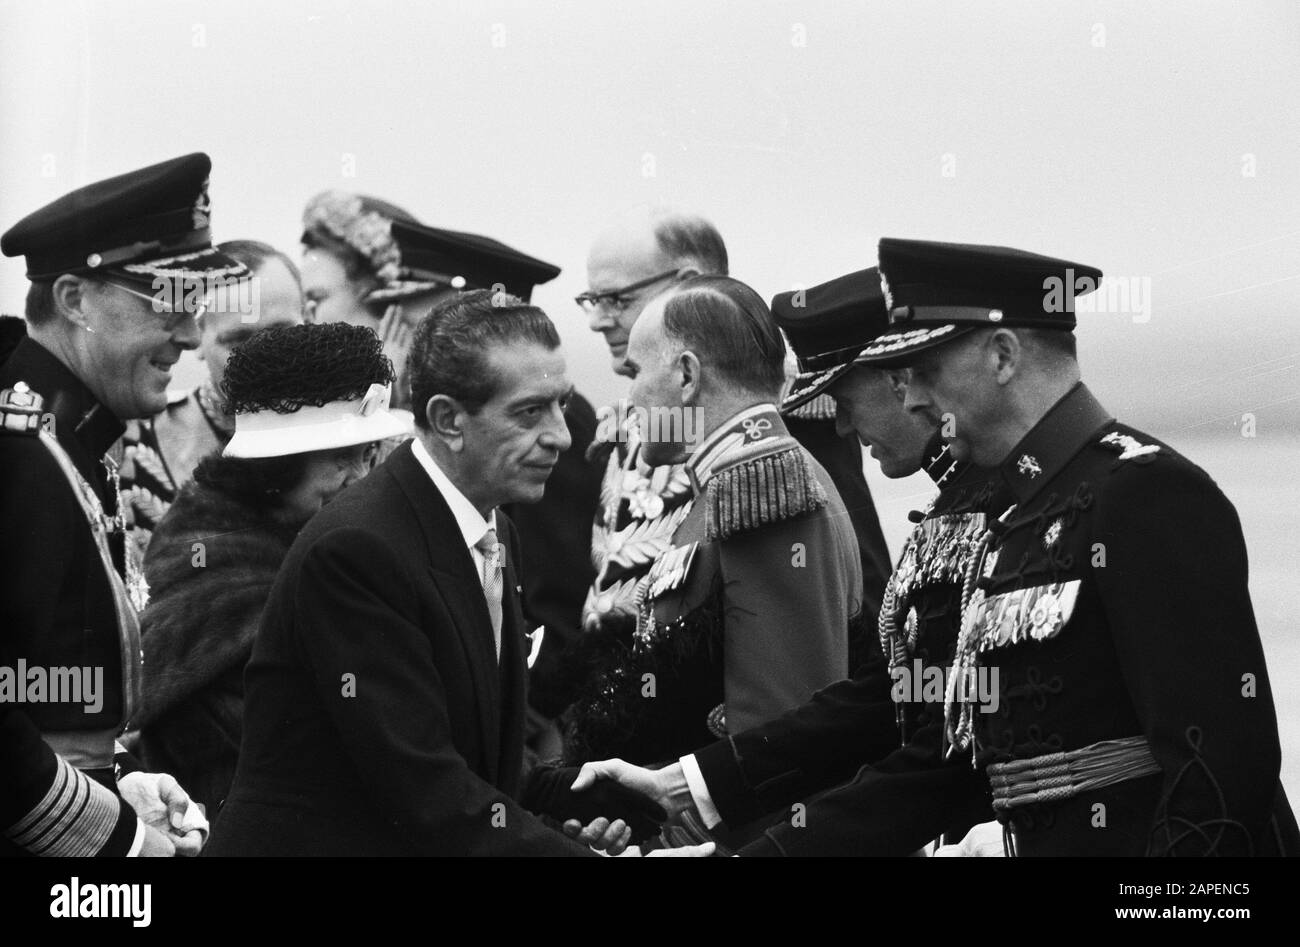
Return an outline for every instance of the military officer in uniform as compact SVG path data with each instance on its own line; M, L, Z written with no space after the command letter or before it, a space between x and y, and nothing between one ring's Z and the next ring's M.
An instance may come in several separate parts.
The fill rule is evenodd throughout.
M879 260L890 290L894 334L879 340L869 358L910 367L907 407L928 418L952 417L955 455L998 470L1012 501L989 528L963 594L963 623L946 701L953 750L970 750L991 784L994 808L1006 828L1008 851L1023 855L1271 855L1300 853L1295 819L1279 780L1280 750L1271 688L1247 585L1246 551L1237 512L1207 474L1167 445L1114 419L1081 382L1074 341L1074 298L1098 288L1102 274L1093 267L1005 248L884 239ZM998 668L1003 698L996 713L983 713L957 683Z
M175 847L158 832L144 828L136 812L113 792L52 751L30 719L12 704L0 704L0 769L6 776L0 787L0 818L5 840L0 849L2 855L86 856L171 855ZM59 830L67 812L80 813L64 832ZM137 833L141 835L140 846L136 846Z
M784 382L784 344L766 305L748 286L726 277L695 277L649 304L633 327L625 359L634 378L632 402L640 412L641 453L656 470L683 462L690 499L676 509L672 536L636 585L637 628L621 662L613 665L575 705L566 751L574 761L620 756L645 763L673 759L724 734L747 728L799 705L816 690L848 674L847 644L851 623L862 618L861 576L855 536L830 476L787 431L775 404Z
M115 755L115 737L127 726L138 691L140 650L137 615L148 589L126 555L115 465L104 456L129 418L147 417L163 408L172 364L198 340L192 306L214 280L241 280L247 270L213 250L208 227L208 156L192 154L81 188L24 218L0 238L5 256L25 255L30 286L26 315L28 333L0 368L0 515L7 539L0 548L0 666L43 670L68 669L103 683L94 703L57 695L4 707L4 756L16 775L0 807L8 854L163 854L196 852L207 825L171 777L131 771L131 760ZM114 791L108 796L90 789L81 774ZM127 813L118 791L142 818Z
M748 825L766 816L773 830L739 850L747 856L789 850L791 840L773 841L787 827L794 840L810 839L813 853L829 839L808 832L805 820L792 820L790 805L849 780L860 766L873 762L904 775L908 793L943 795L955 802L948 820L934 832L959 838L970 825L992 819L986 794L965 792L974 781L968 767L943 762L943 693L921 686L947 666L955 649L962 580L985 527L986 510L999 502L989 472L956 461L934 422L904 409L905 372L875 368L860 361L860 354L890 328L878 270L870 267L812 287L799 298L792 292L774 298L772 312L798 356L799 372L781 407L788 412L821 395L834 399L839 434L858 440L891 479L925 471L940 491L926 510L911 515L917 523L887 584L872 647L852 678L826 687L809 702L778 719L715 742L654 773L613 762L588 767L589 779L599 774L622 779L676 812L686 810L688 829L667 834L679 842L702 839L701 824L715 830ZM904 799L888 814L900 837L910 837Z
M632 642L638 612L635 599L638 584L658 555L667 549L692 500L691 482L683 464L649 466L642 455L634 415L624 410L626 402L605 409L589 456L604 469L591 537L591 558L596 571L583 608L582 634L571 637L562 653L552 652L544 689L546 704L557 713L573 702L577 694L624 661ZM625 360L629 334L650 300L692 276L728 276L728 258L724 240L712 224L700 216L662 209L638 208L616 221L594 240L588 259L589 290L575 299L588 316L590 328L603 336L609 347L615 374L630 375ZM888 552L862 469L863 461L859 443L836 436L833 403L821 392L781 418L786 429L830 474L853 525L863 571L864 628L873 626L890 566ZM851 664L858 638L850 642Z

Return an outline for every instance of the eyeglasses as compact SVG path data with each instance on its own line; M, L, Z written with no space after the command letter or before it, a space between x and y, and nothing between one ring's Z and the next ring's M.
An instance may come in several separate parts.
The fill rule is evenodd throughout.
M675 268L617 289L601 293L584 292L575 297L575 301L584 311L589 313L601 306L608 306L618 312L626 310L637 299L627 295L635 290L644 288L671 277L679 276L682 270Z
M162 296L143 293L130 287L111 280L104 280L105 283L150 303L154 314L165 315L164 323L167 331L174 331L184 318L191 317L197 321L202 318L210 305L210 296L205 296L200 300L191 313L183 302L179 309L165 300Z

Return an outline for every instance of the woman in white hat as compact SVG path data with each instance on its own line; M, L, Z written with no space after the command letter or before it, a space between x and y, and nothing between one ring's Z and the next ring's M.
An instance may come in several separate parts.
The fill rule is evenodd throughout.
M221 387L227 409L235 418L235 434L223 451L205 457L153 534L145 559L145 575L151 587L150 602L141 619L145 662L144 696L135 722L141 727L140 749L146 760L166 760L168 769L213 816L222 804L234 774L242 728L242 676L273 580L298 531L324 504L371 469L379 440L411 432L411 416L389 408L393 369L376 334L368 328L338 323L267 328L232 351Z

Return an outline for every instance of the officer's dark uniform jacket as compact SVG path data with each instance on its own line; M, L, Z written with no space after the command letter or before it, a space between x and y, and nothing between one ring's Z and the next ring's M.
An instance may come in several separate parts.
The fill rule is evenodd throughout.
M572 762L615 757L643 764L673 759L729 731L747 728L792 708L848 671L847 643L853 620L861 620L861 572L852 527L828 473L790 436L774 406L761 404L737 415L708 437L684 467L688 496L667 513L656 503L653 512L673 518L674 528L650 567L632 580L637 629L572 708L565 755ZM658 468L668 479L664 486L675 490L673 468Z
M69 780L53 783L36 803L42 808L25 813L14 810L32 801L37 780L59 769L51 751L112 785L113 745L128 712L127 688L138 679L138 666L123 667L124 654L139 660L138 632L119 631L119 607L83 508L61 468L35 431L16 431L7 424L0 436L0 523L4 523L4 542L0 543L0 664L15 669L22 658L28 668L102 668L102 706L91 714L83 703L25 703L6 709L5 749L24 785L6 798L0 821L10 828L27 814L29 836L32 822L58 821L61 807L75 802ZM57 358L33 340L23 340L0 369L0 391L23 383L42 400L43 426L53 434L107 515L114 512L114 498L100 460L124 427ZM134 838L136 817L126 805L102 815L102 854L125 854ZM116 531L108 537L115 565L122 567L122 536ZM0 843L10 855L17 852L8 840ZM79 824L87 837L98 834ZM64 854L89 854L85 851L59 851Z
M791 804L848 780L866 763L894 773L904 791L879 827L886 832L895 826L899 851L912 851L940 833L960 836L970 825L993 818L986 793L969 791L978 784L967 767L943 760L943 696L927 685L949 664L957 639L961 580L984 530L987 509L997 506L999 493L988 472L956 462L937 435L927 452L924 469L941 490L908 539L886 589L881 613L879 646L850 679L829 686L803 706L767 724L714 743L694 755L713 805L728 826L742 826L768 812L785 809L783 816L764 836L744 848L741 854L853 854L859 850L843 841L844 825L822 817L818 802L809 803L809 820L791 820ZM947 819L927 836L908 825L907 794L939 796L951 804ZM869 815L849 807L835 818L857 819Z
M1159 441L1113 420L1081 383L1060 401L1010 454L1000 471L1016 502L993 536L982 579L967 608L963 650L980 666L1000 669L1002 700L997 714L966 713L974 728L977 761L990 769L999 816L1013 827L1014 850L1023 855L1261 855L1299 852L1295 820L1279 781L1280 747L1267 670L1247 586L1247 558L1240 523L1232 505L1206 473ZM1126 768L1111 785L1053 788L1032 792L1016 763L1127 738L1140 746L1094 773ZM959 707L952 708L959 741L964 735ZM1030 775L1051 778L1039 765Z

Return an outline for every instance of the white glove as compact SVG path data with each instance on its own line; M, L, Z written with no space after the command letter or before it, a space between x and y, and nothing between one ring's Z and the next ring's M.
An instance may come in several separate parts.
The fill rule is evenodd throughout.
M958 844L942 846L936 850L933 857L1004 857L1003 827L999 822L993 821L975 825Z

